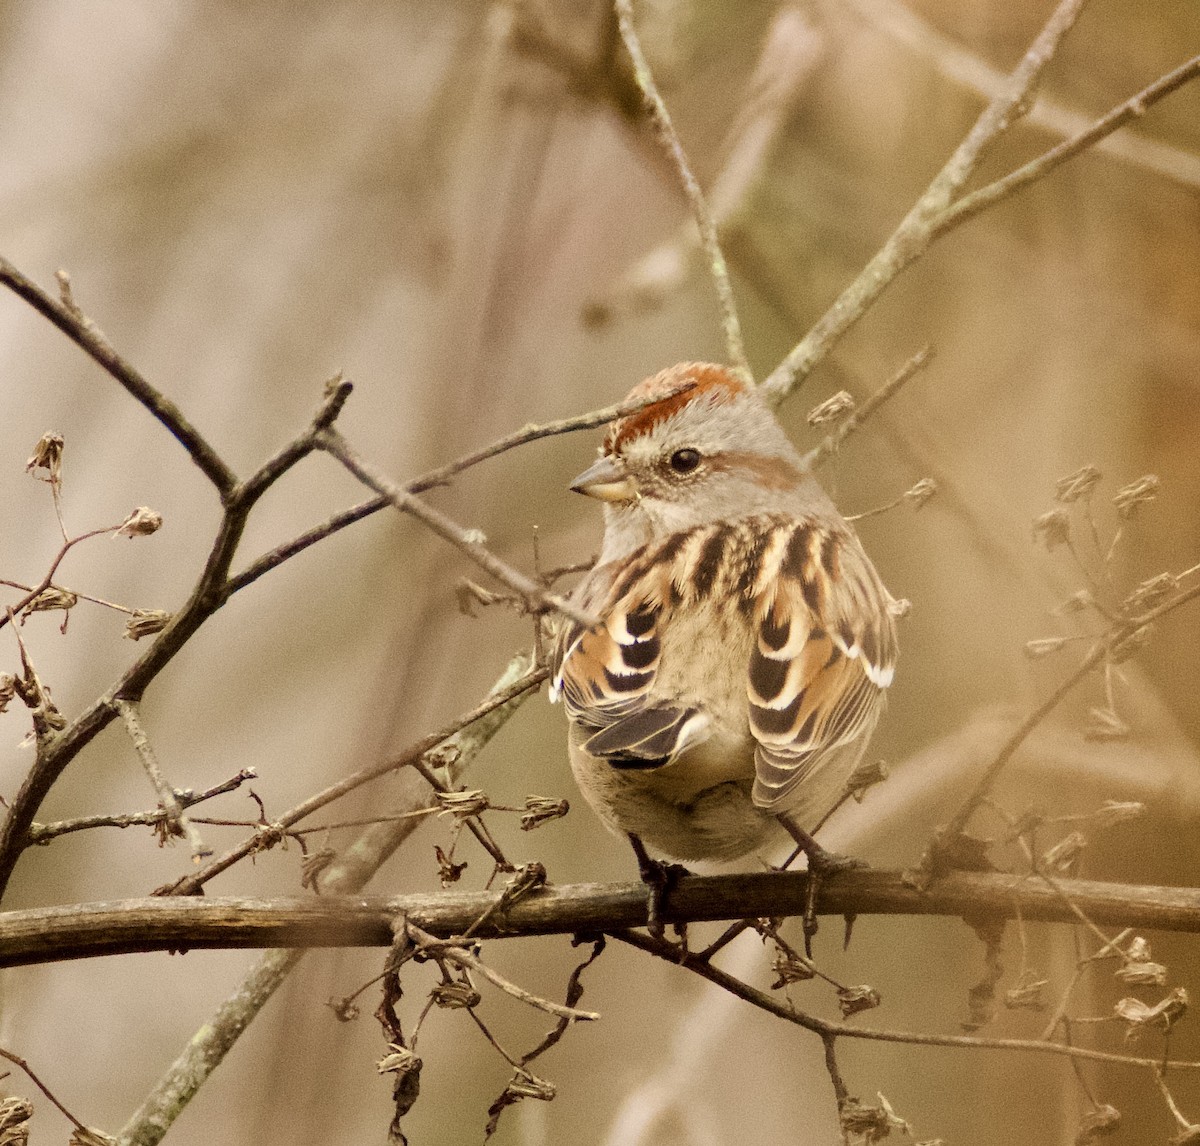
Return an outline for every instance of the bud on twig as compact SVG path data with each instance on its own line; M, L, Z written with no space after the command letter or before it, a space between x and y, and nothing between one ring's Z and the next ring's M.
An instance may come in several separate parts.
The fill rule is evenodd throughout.
M26 464L26 471L37 479L56 486L61 484L61 470L64 445L63 435L47 431L39 440ZM43 477L36 472L39 468L47 471L47 476Z
M147 507L142 506L137 508L129 515L116 532L115 536L124 536L130 538L137 536L145 536L155 533L161 528L163 521L162 515Z
M853 411L855 407L854 399L848 392L843 390L835 394L818 405L809 412L806 419L809 425L815 427L839 419Z
M1057 545L1069 543L1070 537L1070 519L1067 511L1061 508L1055 508L1034 519L1033 526L1033 542L1042 541L1048 550L1053 550Z
M1056 484L1055 499L1061 503L1068 504L1080 500L1089 500L1096 486L1100 482L1102 475L1094 465L1086 464L1075 472L1058 480Z
M1150 474L1142 477L1119 490L1112 499L1119 516L1124 519L1134 516L1140 506L1155 499L1159 493L1160 481L1156 475Z

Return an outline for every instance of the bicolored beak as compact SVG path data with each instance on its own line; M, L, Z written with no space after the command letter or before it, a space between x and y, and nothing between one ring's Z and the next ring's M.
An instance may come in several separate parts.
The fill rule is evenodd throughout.
M619 463L608 457L601 457L573 481L569 488L573 491L607 502L620 502L636 500L636 489L632 480L621 467Z

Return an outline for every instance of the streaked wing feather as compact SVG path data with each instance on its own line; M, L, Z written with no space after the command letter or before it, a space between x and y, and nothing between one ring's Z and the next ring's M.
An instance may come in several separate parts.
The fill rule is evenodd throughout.
M589 754L609 758L615 767L642 768L662 765L697 732L699 712L695 707L676 707L649 700L661 656L661 633L670 613L672 600L671 583L684 534L671 537L659 545L648 547L627 564L618 576L609 578L607 594L592 604L604 619L586 632L576 628L563 634L556 648L556 670L551 695L561 694L571 719L594 733L583 744Z
M886 591L853 536L801 523L795 528L775 567L765 571L757 590L754 613L759 637L749 665L748 692L751 731L758 742L753 800L762 808L795 811L803 818L820 819L836 801L881 711L884 690L892 679L896 642Z

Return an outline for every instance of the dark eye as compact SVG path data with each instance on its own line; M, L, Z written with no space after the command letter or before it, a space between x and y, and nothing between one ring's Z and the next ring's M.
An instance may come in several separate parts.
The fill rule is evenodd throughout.
M678 450L672 454L669 460L669 464L673 471L679 474L686 474L695 470L700 464L701 456L698 450L689 447Z

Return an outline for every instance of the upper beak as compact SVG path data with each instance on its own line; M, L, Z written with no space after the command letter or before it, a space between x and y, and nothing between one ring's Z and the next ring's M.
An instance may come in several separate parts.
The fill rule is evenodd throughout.
M608 502L633 501L636 497L636 490L633 481L613 458L601 457L573 481L569 488L574 491Z

